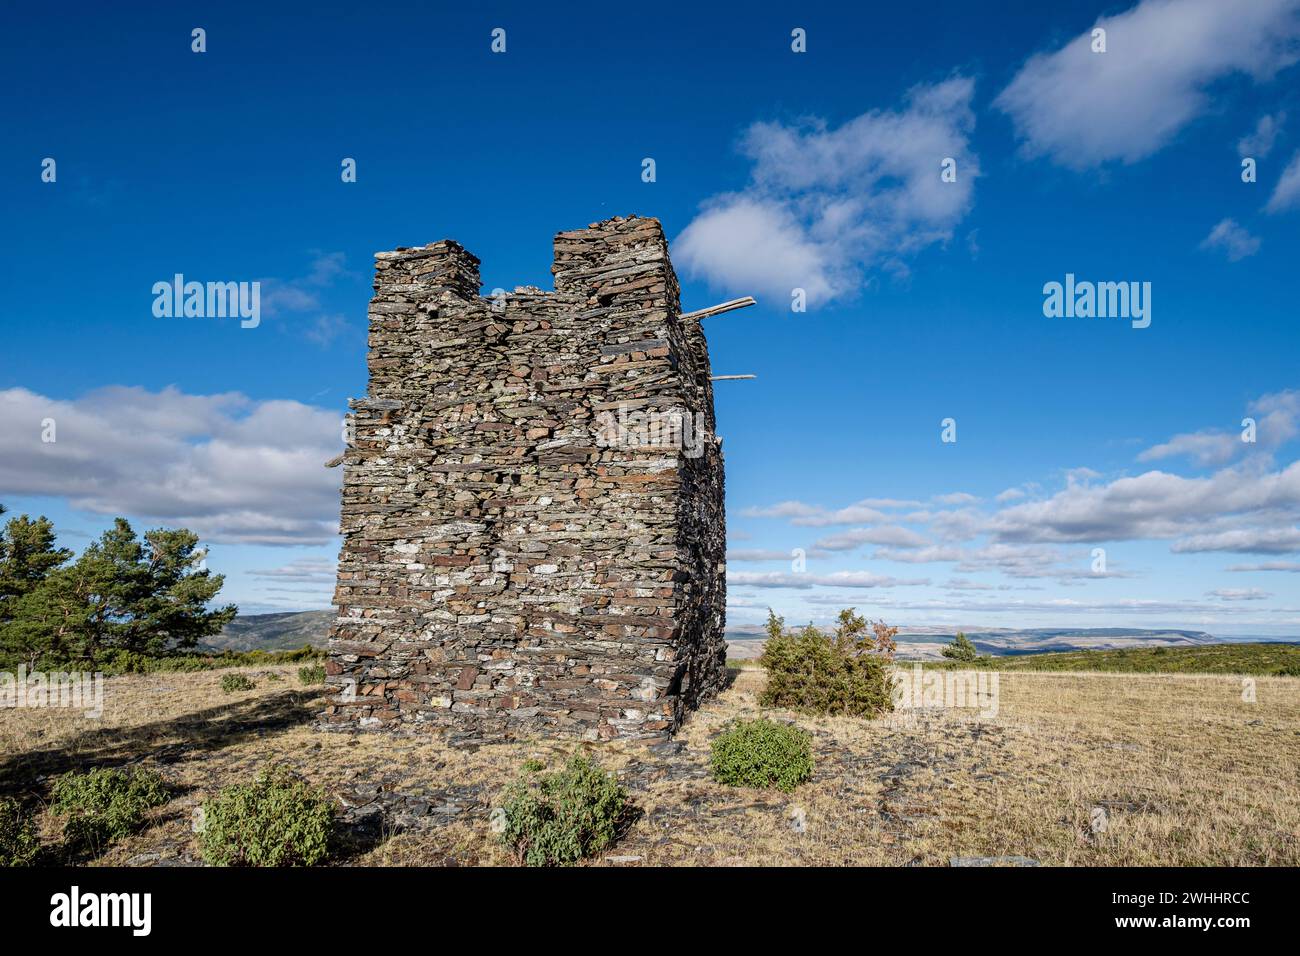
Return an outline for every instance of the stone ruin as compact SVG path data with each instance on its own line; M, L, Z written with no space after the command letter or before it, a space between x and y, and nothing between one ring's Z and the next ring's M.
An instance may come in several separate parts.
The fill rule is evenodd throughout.
M619 217L555 235L552 292L529 286L481 297L478 259L452 240L378 254L370 308L368 397L353 401L342 491L342 547L334 602L339 610L328 647L326 727L432 730L461 745L545 734L597 739L665 737L724 680L725 536L723 455L716 435L709 356L699 318L735 304L684 316L663 230L655 218Z

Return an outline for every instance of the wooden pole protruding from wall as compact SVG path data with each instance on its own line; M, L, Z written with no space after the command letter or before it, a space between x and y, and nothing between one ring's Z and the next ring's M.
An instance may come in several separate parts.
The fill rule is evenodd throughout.
M678 317L683 320L693 320L698 321L716 315L757 304L755 299L750 295L691 312L683 313Z

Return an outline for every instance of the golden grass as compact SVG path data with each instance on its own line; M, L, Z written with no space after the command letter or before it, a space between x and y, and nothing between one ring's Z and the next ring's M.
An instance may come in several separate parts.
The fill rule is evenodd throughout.
M321 704L317 689L299 687L294 666L244 670L258 681L257 689L228 695L219 690L222 671L116 677L106 681L105 714L97 721L68 710L0 710L0 792L47 795L53 775L71 769L138 761L159 768L178 793L144 831L110 848L97 862L108 864L197 863L189 817L203 799L271 762L286 764L337 797L367 785L459 811L420 818L450 822L393 832L394 823L337 861L361 865L511 863L489 830L490 807L527 757L538 757L552 767L580 746L623 777L641 814L623 839L598 862L613 865L946 865L953 856L1025 856L1050 865L1300 865L1300 678L1256 677L1256 702L1242 701L1242 678L1223 676L1003 672L998 716L982 720L972 711L916 709L873 721L767 712L798 723L814 734L814 779L791 794L723 787L708 778L709 741L730 719L761 714L762 670L740 669L732 686L690 718L672 747L655 749L633 742L582 746L571 741L535 741L465 750L450 749L437 738L319 732L311 723ZM1089 816L1099 805L1108 811L1105 832L1094 833ZM57 843L57 821L42 815L45 838ZM792 816L804 819L803 832L794 832Z

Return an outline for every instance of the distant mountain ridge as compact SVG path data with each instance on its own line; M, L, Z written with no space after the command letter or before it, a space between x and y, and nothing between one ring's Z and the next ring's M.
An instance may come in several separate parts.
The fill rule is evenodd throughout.
M203 645L204 649L216 651L284 650L294 650L306 645L323 648L328 640L330 627L336 615L333 610L286 612L237 616L220 635L208 639Z
M1087 650L1111 650L1132 647L1169 646L1195 646L1217 643L1219 639L1205 631L1106 627L1102 628L996 628L964 631L980 652L1000 656ZM221 634L204 642L205 649L216 651L289 650L308 645L325 648L336 612L330 610L239 615ZM953 640L957 631L944 627L918 626L904 629L897 637L900 659L926 659L939 657L940 648ZM728 628L727 637L730 656L737 658L756 657L761 651L764 636L761 626Z
M998 628L963 631L979 652L996 656L1007 656L1088 650L1114 650L1133 647L1168 646L1197 646L1217 643L1221 640L1208 632L1177 629L1107 628ZM920 626L902 629L896 638L899 660L940 659L942 647L954 639L958 630L940 626ZM739 658L759 656L765 638L760 627L742 629L728 629L729 656Z

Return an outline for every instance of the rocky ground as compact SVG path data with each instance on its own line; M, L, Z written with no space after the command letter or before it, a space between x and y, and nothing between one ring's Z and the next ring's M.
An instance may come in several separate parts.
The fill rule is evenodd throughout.
M579 747L619 775L637 810L621 840L594 865L929 865L1298 864L1300 852L1300 678L1258 678L1253 702L1245 701L1242 678L1168 675L1003 674L997 716L934 707L905 710L875 721L769 713L807 728L814 735L815 778L792 794L721 787L709 775L709 743L735 717L758 715L763 672L753 667L734 672L734 684L691 718L675 740L662 744L537 741L456 750L433 738L319 731L313 721L322 703L315 690L298 686L294 668L247 670L257 688L223 695L218 672L110 678L104 716L96 721L61 709L0 711L0 791L42 796L57 773L99 765L142 764L157 767L177 793L144 830L90 862L124 865L192 865L200 863L190 821L205 797L271 763L284 763L327 791L338 804L343 840L335 865L475 865L513 862L491 832L490 815L503 790L530 756L554 768ZM45 816L42 824L51 847L58 844L58 821Z

